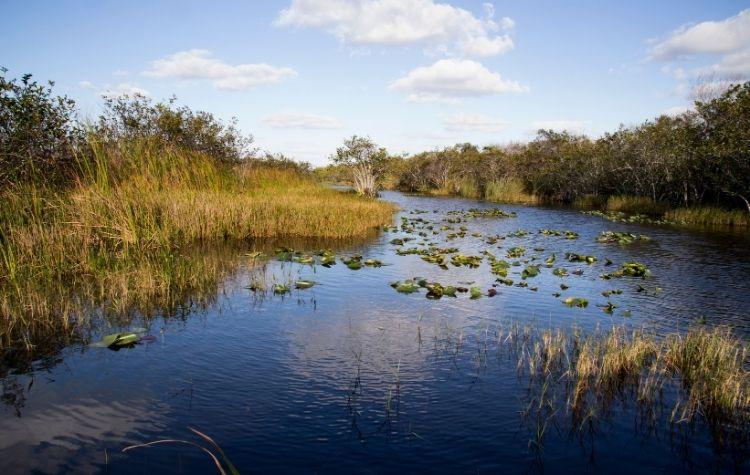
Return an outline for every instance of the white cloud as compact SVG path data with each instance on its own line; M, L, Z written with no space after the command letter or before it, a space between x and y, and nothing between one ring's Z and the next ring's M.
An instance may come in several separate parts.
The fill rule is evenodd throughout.
M471 60L444 59L436 62L430 66L417 68L411 71L407 75L392 82L389 86L390 90L410 93L409 100L416 101L455 100L462 97L476 97L509 92L523 92L528 91L528 87L522 85L515 81L502 79L500 74L490 71L481 64Z
M716 77L741 81L750 77L750 9L742 11L736 15L721 21L708 21L681 28L673 32L664 40L655 44L650 50L649 59L669 62L697 60L709 57L711 62L708 66L694 67L687 70L681 68L673 68L670 63L661 70L667 74L673 75L677 79L683 81L690 77L705 81Z
M573 133L581 134L585 132L588 125L588 121L572 120L546 120L542 121L536 121L531 124L535 132L540 129L558 131L558 132L567 131Z
M322 29L333 35L345 44L357 46L370 45L405 45L420 44L427 45L431 51L453 51L470 56L484 56L501 54L513 48L513 41L505 30L513 29L514 23L511 18L502 18L498 21L494 20L494 7L490 4L484 4L485 18L479 18L467 10L431 0L292 0L290 5L282 10L274 23L281 27L305 27Z
M79 86L84 89L93 90L97 89L96 88L95 85L91 82L87 80L85 80L79 82Z
M743 10L739 14L721 21L707 21L691 26L685 26L673 32L664 40L654 45L650 51L651 59L668 60L683 56L702 54L724 54L738 51L750 47L750 10Z
M150 93L136 84L129 82L122 82L115 85L105 84L104 86L100 87L87 80L79 82L79 86L84 89L95 91L99 95L105 97L114 97L123 95L127 95L131 96L135 95L150 96Z
M459 113L442 120L446 130L453 132L468 131L491 132L501 132L509 126L506 122L493 118L482 115Z
M142 73L147 76L158 78L173 78L189 80L193 79L202 80L211 80L214 86L219 89L235 91L245 90L262 85L279 83L283 79L296 76L296 71L287 67L277 67L263 63L232 65L212 57L211 53L207 50L200 49L185 50L151 62L151 68Z
M264 125L275 128L319 129L336 129L344 127L337 119L331 117L312 114L308 113L288 112L281 112L266 117L261 121Z

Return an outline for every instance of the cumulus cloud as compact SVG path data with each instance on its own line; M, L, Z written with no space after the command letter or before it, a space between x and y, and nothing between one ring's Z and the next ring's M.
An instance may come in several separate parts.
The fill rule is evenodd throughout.
M682 27L672 33L664 40L655 44L651 49L650 54L651 59L668 60L683 56L699 54L718 54L731 53L750 47L750 10L745 10L734 16L721 21L706 21L695 25Z
M261 121L264 125L275 128L317 129L338 129L344 126L336 119L331 117L307 113L291 112L280 112L266 117Z
M280 12L275 22L275 26L317 28L328 32L345 44L356 46L381 45L389 46L420 44L429 46L430 51L454 52L466 56L488 56L501 54L513 48L513 41L507 32L515 26L511 18L494 19L494 6L488 3L484 4L485 18L479 18L467 10L431 0L292 0L291 4Z
M142 73L147 76L157 78L174 78L186 80L210 80L217 89L236 91L246 90L257 86L278 83L287 78L296 76L296 71L287 67L278 67L262 63L232 65L213 57L210 51L202 49L195 49L179 52L151 62L151 68Z
M690 75L697 77L709 75L717 75L726 77L745 78L750 77L750 9L746 9L736 15L720 21L707 21L692 25L684 26L674 31L661 41L654 44L649 50L649 59L653 61L670 61L691 60L708 57L714 62L708 66L692 68Z
M453 132L475 131L492 133L493 132L500 132L504 130L508 127L507 123L501 120L482 115L474 114L459 113L443 119L443 123L446 130Z
M584 133L588 125L589 122L577 120L544 120L542 121L536 121L532 123L533 130L536 131L540 129L558 131L556 132L561 132L565 131L578 134Z
M464 97L476 97L509 92L523 92L528 91L528 87L522 85L515 81L503 79L499 74L489 70L481 64L472 60L442 59L429 66L417 68L411 71L407 75L392 82L389 86L390 90L409 93L409 100L415 101L454 100Z

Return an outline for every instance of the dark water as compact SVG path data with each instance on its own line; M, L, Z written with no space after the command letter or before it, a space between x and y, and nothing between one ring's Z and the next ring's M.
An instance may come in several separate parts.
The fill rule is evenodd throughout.
M549 427L541 447L534 445L536 427L523 418L525 378L519 376L515 362L498 352L492 335L513 321L545 327L581 327L589 330L614 324L645 328L658 333L684 329L704 319L706 325L729 324L747 340L750 333L750 240L746 234L700 231L613 223L574 211L502 205L503 209L517 212L517 218L469 218L467 237L444 241L445 232L429 237L442 247L455 246L465 254L477 254L486 249L503 258L507 249L520 244L543 261L552 252L557 254L556 268L583 269L583 276L555 277L546 266L527 288L500 286L496 297L425 299L425 292L407 295L397 293L388 282L419 276L453 285L469 281L485 290L495 282L486 261L477 269L450 266L445 271L415 255L397 256L389 240L404 234L389 232L345 252L382 260L388 266L351 270L340 263L329 269L270 260L265 276L270 280L313 279L318 286L282 296L256 294L245 288L261 271L244 266L224 284L215 304L185 316L152 320L148 325L155 342L117 351L84 346L70 347L24 371L9 371L2 381L4 407L0 413L0 467L4 473L211 473L214 469L207 455L194 447L168 444L121 453L125 446L173 437L204 443L187 429L192 426L212 436L242 473L392 473L605 472L609 473L747 471L750 467L716 451L708 432L699 426L686 442L664 431L649 435L638 432L633 408L623 404L597 423L596 433L583 436L564 427ZM384 198L397 202L409 218L425 218L439 227L448 210L497 206L465 200L412 197L388 192ZM648 280L598 278L624 261L642 261L655 276ZM653 241L624 246L594 242L603 229L648 234ZM570 286L562 295L589 298L588 308L568 308L554 295L562 281ZM538 235L542 227L579 232L578 240ZM594 265L567 263L565 251L598 256ZM529 235L486 244L485 236L527 229ZM618 306L610 316L600 308L610 300ZM623 294L604 298L601 291L622 288ZM521 267L513 267L509 276L518 283ZM413 209L428 210L426 214L408 214ZM605 268L605 256L616 264Z

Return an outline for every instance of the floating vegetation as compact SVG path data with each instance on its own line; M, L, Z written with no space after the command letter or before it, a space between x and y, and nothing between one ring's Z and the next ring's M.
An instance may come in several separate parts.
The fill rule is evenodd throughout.
M483 217L484 218L492 217L493 218L514 218L517 216L515 212L505 212L504 210L497 208L482 209L472 208L467 211L464 216L471 218Z
M565 256L569 262L584 262L589 264L593 264L597 259L595 256L591 256L578 254L569 252Z
M453 286L444 286L437 282L436 282L426 284L427 293L427 297L433 299L439 299L444 296L456 297L457 288Z
M473 299L477 299L481 298L482 294L482 292L481 288L474 286L470 288L470 298Z
M522 272L522 279L525 279L535 277L539 275L540 270L538 266L530 265L529 264Z
M622 290L618 289L611 289L613 290L604 291L600 293L605 297L609 297L611 295L617 295L622 294Z
M369 258L364 261L364 265L370 267L379 267L383 266L383 263L379 260L371 258Z
M556 256L553 252L545 261L545 265L548 267L552 267L554 264L556 260Z
M281 283L277 283L273 285L272 290L274 294L278 295L282 295L287 293L291 291L288 285Z
M501 277L507 277L509 268L511 264L504 260L490 259L491 271L492 273Z
M593 210L591 211L582 211L583 214L595 216L614 222L628 223L630 224L634 223L653 224L663 225L664 224L675 224L674 222L663 219L656 219L644 214L629 214L617 211L609 211L605 212L597 210Z
M627 262L622 264L619 270L611 273L602 275L601 277L606 280L613 278L619 278L624 276L646 278L651 276L649 269L644 264L636 262Z
M523 237L528 235L529 233L528 231L520 229L517 230L513 232L508 232L505 237Z
M602 306L602 308L605 313L612 314L617 306L613 304L614 303L608 301L606 305Z
M560 267L556 268L552 271L553 275L560 277L563 277L568 276L568 272L565 268L561 268Z
M526 251L524 247L519 246L517 247L513 247L508 249L506 255L509 258L518 258L522 257L525 253Z
M571 307L586 308L588 305L588 300L584 298L578 297L568 297L562 301L566 306Z
M479 267L482 261L482 257L480 256L456 254L451 257L451 264L457 267L464 266L468 267L473 268Z
M143 328L138 328L127 332L123 332L106 335L99 341L88 345L91 347L118 349L124 347L130 347L142 341L149 341L154 338L146 336L147 329Z
M308 280L299 280L295 282L295 288L300 289L300 290L312 288L316 283L316 282Z
M251 251L244 254L248 257L252 259L258 259L264 257L264 253L261 251Z
M650 237L640 234L608 231L604 231L597 237L596 241L602 243L617 243L623 245L631 244L636 241L650 241Z
M390 284L397 292L410 294L408 293L418 292L421 287L418 283L413 280L406 280L402 281L394 282Z

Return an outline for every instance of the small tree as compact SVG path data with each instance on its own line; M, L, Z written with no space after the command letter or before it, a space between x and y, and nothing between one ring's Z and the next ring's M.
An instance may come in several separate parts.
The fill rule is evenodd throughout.
M379 148L371 139L355 135L344 141L344 146L337 148L336 155L331 156L332 163L344 165L350 170L355 190L359 195L377 196L377 183L387 159L387 151L383 148Z

